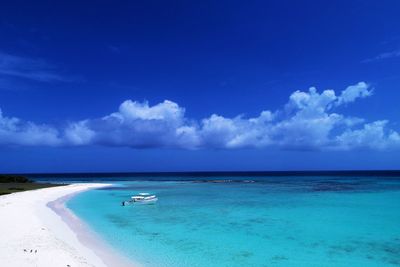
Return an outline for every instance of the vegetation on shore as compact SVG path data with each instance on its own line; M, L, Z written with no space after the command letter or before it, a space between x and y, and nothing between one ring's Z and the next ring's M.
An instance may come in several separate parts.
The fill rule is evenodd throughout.
M8 194L11 193L24 191L37 189L58 186L60 186L60 184L43 183L38 183L31 180L24 176L18 175L1 175L0 173L0 195Z

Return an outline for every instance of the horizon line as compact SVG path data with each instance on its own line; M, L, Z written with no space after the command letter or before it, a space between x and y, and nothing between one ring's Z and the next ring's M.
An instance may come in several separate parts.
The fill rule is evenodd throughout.
M229 175L234 176L252 175L259 176L294 176L311 175L309 176L318 175L326 176L343 175L352 175L371 176L375 175L394 176L400 176L400 170L388 169L362 170L357 170L273 170L257 171L253 170L233 171L209 171L211 170L203 171L133 171L113 172L109 171L103 172L33 172L11 173L0 173L0 175L23 175L36 177L39 176L80 176L91 175L89 176L97 175L101 177L105 177L109 175L114 176L121 176L125 175L138 176L142 175L146 176L150 175L159 176L170 176L174 175L191 176L202 176L206 175L223 176Z

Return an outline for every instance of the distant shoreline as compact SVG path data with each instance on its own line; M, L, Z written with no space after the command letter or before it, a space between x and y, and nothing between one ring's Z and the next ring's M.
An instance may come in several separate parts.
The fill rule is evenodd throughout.
M6 175L0 174L0 195L4 195L13 193L26 191L31 190L35 190L45 188L53 187L63 185L61 184L49 183L37 182L33 181L27 177L26 176L18 175Z

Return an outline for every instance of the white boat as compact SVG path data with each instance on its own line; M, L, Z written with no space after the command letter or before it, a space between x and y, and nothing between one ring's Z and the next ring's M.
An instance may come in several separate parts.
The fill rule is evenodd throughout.
M156 195L152 195L148 193L140 193L137 195L132 196L130 200L122 202L122 204L123 206L131 204L136 204L134 203L141 204L152 204L158 201L158 197L157 199Z

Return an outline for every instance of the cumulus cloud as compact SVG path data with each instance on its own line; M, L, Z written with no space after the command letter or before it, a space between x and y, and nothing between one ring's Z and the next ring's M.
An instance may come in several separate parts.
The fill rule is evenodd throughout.
M151 107L147 102L141 103L135 101L127 100L121 104L118 111L99 119L81 121L72 123L66 128L65 133L66 141L73 144L78 145L95 144L113 146L128 146L140 148L155 147L175 147L190 148L198 146L198 139L196 126L191 124L184 116L185 110L176 103L167 100Z
M199 133L202 141L202 145L206 147L225 148L256 147L268 145L269 141L269 137L266 131L267 129L268 121L272 118L267 118L271 115L270 111L263 111L259 117L247 119L242 116L239 116L233 119L227 118L214 114L210 117L202 120L201 127Z
M372 89L370 90L369 88L370 86L364 82L360 82L356 84L349 86L344 90L343 90L341 94L338 98L338 100L337 104L340 105L342 104L354 102L357 98L364 98L372 95Z
M62 141L60 140L58 131L54 128L49 126L44 125L40 125L30 122L21 121L20 119L12 117L4 117L2 112L0 109L0 145L18 145L29 146L40 145L53 146L60 145Z
M365 118L350 117L336 112L338 106L346 106L359 99L371 96L372 92L371 86L364 82L360 82L346 88L337 95L334 90L329 89L319 92L313 86L307 91L296 91L291 94L288 101L283 108L275 111L265 110L255 117L248 117L241 115L231 118L216 114L200 120L191 120L185 116L185 109L176 103L167 100L155 105L128 100L124 101L117 111L103 117L72 122L62 129L21 121L15 118L7 118L0 115L0 144L86 146L84 145L123 146L138 148L156 148L167 147L172 148L195 149L209 148L224 149L278 147L283 149L304 150L336 150L369 149L383 150L387 149L400 148L400 133L390 129L388 120L366 122Z
M343 133L336 137L338 146L337 149L343 149L348 150L354 148L369 148L373 149L384 150L388 148L400 148L400 137L399 133L394 131L387 128L388 120L382 120L369 123L365 124L361 129L357 129L353 130L348 129Z

